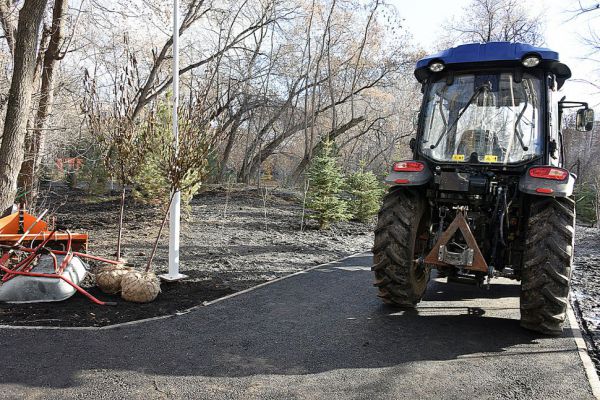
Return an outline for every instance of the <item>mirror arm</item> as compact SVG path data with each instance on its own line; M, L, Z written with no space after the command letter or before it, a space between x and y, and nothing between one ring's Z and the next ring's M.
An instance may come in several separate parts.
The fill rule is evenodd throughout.
M577 108L583 107L584 109L588 109L588 103L586 102L568 101L564 101L565 96L558 102L560 110L564 109Z

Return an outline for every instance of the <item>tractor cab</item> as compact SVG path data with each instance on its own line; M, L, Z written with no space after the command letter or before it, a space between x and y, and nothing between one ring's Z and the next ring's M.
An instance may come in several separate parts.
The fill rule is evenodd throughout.
M572 260L575 205L572 195L576 177L565 168L561 123L563 109L577 108L576 129L587 132L593 128L594 114L585 102L566 101L559 91L572 73L555 51L520 43L497 42L493 43L461 45L422 59L416 65L415 76L422 85L423 101L420 109L416 136L410 142L414 158L394 163L386 181L390 188L380 212L375 237L373 268L380 297L388 304L411 307L420 300L426 289L431 269L438 269L438 277L446 277L449 282L470 283L483 286L493 278L502 277L521 281L521 325L545 333L557 334L562 330Z
M558 91L571 75L570 69L559 61L557 52L524 44L499 42L483 44L469 44L449 49L435 55L421 59L417 64L415 76L422 83L424 95L419 121L419 132L413 147L416 157L440 163L486 164L492 166L516 166L533 163L562 166L560 123L563 108L580 106L579 120L593 122L593 111L588 108L586 103L574 103L561 101ZM592 128L590 124L581 123L580 129Z

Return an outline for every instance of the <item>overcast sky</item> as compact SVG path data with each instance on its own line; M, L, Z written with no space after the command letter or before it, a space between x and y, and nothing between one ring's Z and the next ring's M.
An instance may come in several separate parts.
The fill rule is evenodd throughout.
M590 26L596 25L596 29L600 34L600 12L596 12L596 21L591 21L589 16L581 16L571 20L572 15L566 11L576 9L579 3L575 0L523 0L534 14L538 14L541 9L545 9L545 36L546 42L544 46L559 52L561 61L567 64L572 70L573 78L566 83L562 90L569 100L588 101L600 115L600 95L599 90L587 84L573 81L577 79L588 79L600 84L600 55L595 56L599 62L591 62L583 59L589 54L589 49L582 44L581 36L589 36ZM420 46L427 51L432 52L436 49L436 43L444 34L441 27L448 17L454 15L459 17L463 7L469 4L470 0L390 0L396 6L404 21L405 26Z

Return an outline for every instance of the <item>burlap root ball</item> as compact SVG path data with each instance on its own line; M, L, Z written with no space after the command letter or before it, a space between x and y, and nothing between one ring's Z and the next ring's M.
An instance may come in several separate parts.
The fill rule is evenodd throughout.
M132 269L121 264L116 265L112 265L100 268L95 277L97 285L104 293L110 294L114 294L118 293L121 289L121 285L122 277L128 273L132 271Z
M139 303L145 303L153 301L157 296L160 291L160 282L157 276L152 272L132 271L123 276L121 283L121 297L127 301Z

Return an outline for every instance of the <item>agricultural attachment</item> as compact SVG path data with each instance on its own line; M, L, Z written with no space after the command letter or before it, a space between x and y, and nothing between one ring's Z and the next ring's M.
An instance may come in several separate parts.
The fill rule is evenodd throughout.
M41 219L46 215L47 209L36 217L21 209L16 212L0 219L0 301L16 303L50 302L64 300L79 292L98 305L114 305L114 303L101 301L82 288L80 284L87 274L87 268L83 260L92 260L109 264L116 264L120 262L86 254L88 234L74 234L68 231L64 232L49 229L48 224Z

